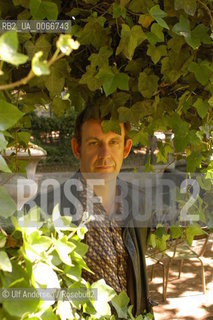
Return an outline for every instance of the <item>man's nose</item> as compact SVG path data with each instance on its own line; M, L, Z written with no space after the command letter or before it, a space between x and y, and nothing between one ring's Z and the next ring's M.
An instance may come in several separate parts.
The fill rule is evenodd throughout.
M106 158L110 156L110 152L109 147L106 143L101 143L103 144L100 144L98 156L100 157L98 158Z

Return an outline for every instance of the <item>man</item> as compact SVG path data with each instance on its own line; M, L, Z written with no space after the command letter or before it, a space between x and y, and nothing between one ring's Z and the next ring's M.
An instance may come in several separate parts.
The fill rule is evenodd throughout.
M83 270L82 274L85 279L91 283L102 278L118 293L124 290L129 296L131 302L134 306L133 313L139 314L152 311L148 298L148 291L146 271L145 256L147 237L147 228L139 228L134 218L134 206L133 195L138 192L131 184L121 181L118 177L123 161L129 155L132 145L132 140L128 137L129 129L128 123L120 123L120 134L110 131L104 134L101 124L103 120L107 121L108 117L101 118L100 114L94 116L90 108L85 108L76 119L74 138L72 140L72 149L75 156L80 162L80 170L73 177L46 194L41 190L34 203L40 206L43 212L51 214L55 205L59 203L61 215L72 215L72 221L76 223L80 222L83 212L87 212L95 217L94 221L87 223L88 231L85 236L85 240L88 245L88 251L86 255L86 262L93 274ZM143 193L139 195L143 212L144 202ZM27 203L32 207L34 204Z
M135 228L134 223L131 219L126 225L116 223L115 219L121 212L122 202L116 203L116 197L118 190L117 177L120 171L123 160L128 157L132 146L132 140L128 138L128 124L120 123L120 134L110 131L104 134L101 124L102 120L101 117L97 118L87 114L87 108L77 117L75 128L75 135L72 141L72 148L74 155L80 162L80 180L86 182L89 189L94 191L91 194L91 198L101 199L101 203L92 201L93 207L93 212L96 216L96 222L89 226L86 236L86 242L89 248L86 257L87 264L94 274L84 271L83 275L88 281L93 282L102 278L119 293L123 290L127 291L136 314L151 310L147 296L148 292L145 259L144 255L146 250L147 228ZM131 202L131 191L127 197L128 201L128 206ZM102 223L98 222L97 215L102 217ZM81 194L81 198L86 198L86 196ZM128 190L132 187L128 185ZM131 212L131 204L129 210Z

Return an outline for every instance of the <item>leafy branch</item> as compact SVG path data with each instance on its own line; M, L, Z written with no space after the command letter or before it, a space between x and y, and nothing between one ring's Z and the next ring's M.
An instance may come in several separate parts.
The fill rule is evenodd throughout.
M55 52L48 62L45 60L41 61L40 59L43 54L42 50L38 52L32 57L31 69L27 75L27 76L23 78L12 83L0 85L0 90L8 90L22 85L26 85L30 80L36 76L46 75L50 74L50 69L49 71L50 66L63 57L70 54L73 50L77 50L80 44L72 39L71 36L64 35L60 35L60 36L57 42L57 48ZM16 35L13 33L9 33L2 35L4 36L3 41L2 39L3 44L7 43L8 51L15 51L16 47L14 48L13 44L8 45L9 40L16 39ZM9 62L7 55L4 60ZM16 51L16 55L20 55ZM1 44L1 38L0 41Z

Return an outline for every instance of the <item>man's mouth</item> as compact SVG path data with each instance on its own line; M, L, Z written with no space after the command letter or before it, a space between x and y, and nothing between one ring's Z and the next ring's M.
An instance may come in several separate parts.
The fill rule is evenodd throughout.
M107 166L109 165L105 166L96 166L96 169L109 169L114 167L112 166Z

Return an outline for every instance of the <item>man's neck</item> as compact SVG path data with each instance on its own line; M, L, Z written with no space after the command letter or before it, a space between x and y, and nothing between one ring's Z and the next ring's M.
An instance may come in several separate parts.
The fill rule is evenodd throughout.
M105 178L103 175L91 174L86 174L82 173L82 174L84 178L90 186L96 195L96 196L101 197L101 203L105 210L106 210L107 214L112 214L115 210L115 206L116 186L117 176L113 174L114 175L107 175ZM97 184L96 181L93 180L97 180Z
M116 180L111 180L109 181L105 181L105 182L104 186L96 186L94 187L94 191L97 196L101 197L102 201L102 204L108 215L114 212L115 210L115 205L116 187Z

